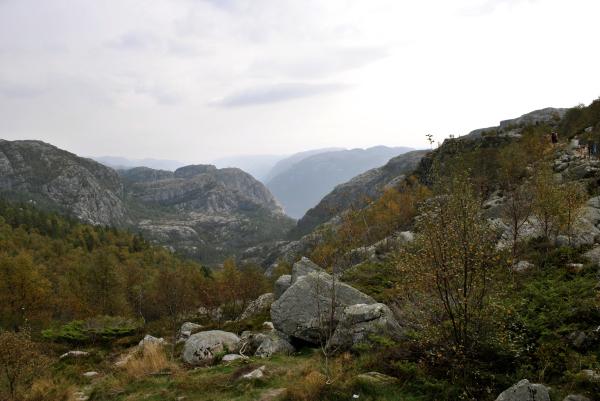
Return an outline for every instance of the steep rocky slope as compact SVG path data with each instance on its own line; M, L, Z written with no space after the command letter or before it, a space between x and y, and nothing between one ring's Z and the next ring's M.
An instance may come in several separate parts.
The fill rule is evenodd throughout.
M0 140L0 192L5 198L34 202L43 207L69 213L87 223L122 226L131 223L127 209L122 200L123 187L118 175L115 171L89 159L82 158L41 141L12 141Z
M138 211L133 213L138 222L138 226L146 236L161 243L167 244L189 255L198 257L203 260L217 260L242 248L250 247L259 243L284 237L287 230L293 225L293 221L286 216L274 198L264 186L247 173L235 168L218 169L211 165L194 165L180 168L173 172L143 168L138 168L121 171L127 196L136 203Z
M378 196L385 187L392 186L417 167L421 159L428 151L424 150L419 150L406 153L391 159L384 166L370 170L353 178L349 181L337 186L314 207L307 211L305 215L299 220L293 232L293 236L300 236L308 233L321 224L327 221L342 211L352 206L363 207L369 200Z
M267 186L274 195L282 204L287 214L298 219L310 208L317 204L321 198L331 191L335 186L348 180L361 173L384 164L391 158L400 154L407 152L410 148L391 148L383 146L364 149L340 150L316 154L302 159L275 176L267 182Z
M196 165L181 167L174 172L141 167L118 172L90 159L82 158L51 145L37 141L10 141L0 140L0 193L4 198L35 202L39 207L61 211L92 224L119 226L141 231L151 240L206 262L216 262L245 248L284 237L294 221L284 215L282 209L265 186L240 169L218 169L211 165Z

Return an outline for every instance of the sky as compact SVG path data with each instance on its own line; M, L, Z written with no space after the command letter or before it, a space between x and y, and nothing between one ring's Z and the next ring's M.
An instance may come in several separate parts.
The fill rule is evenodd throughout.
M201 162L238 154L285 154L320 147L366 147L378 145L428 147L424 134L431 133L438 141L450 135L461 135L543 107L568 107L590 102L600 95L598 36L597 29L600 1L590 0L139 0L0 0L0 139L39 139L84 156L108 155Z

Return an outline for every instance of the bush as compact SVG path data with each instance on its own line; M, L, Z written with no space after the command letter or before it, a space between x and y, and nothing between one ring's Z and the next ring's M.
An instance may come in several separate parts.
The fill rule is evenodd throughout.
M169 360L163 347L159 344L151 343L147 343L131 358L125 363L124 368L128 376L136 378L163 372L171 372L177 368L176 364Z

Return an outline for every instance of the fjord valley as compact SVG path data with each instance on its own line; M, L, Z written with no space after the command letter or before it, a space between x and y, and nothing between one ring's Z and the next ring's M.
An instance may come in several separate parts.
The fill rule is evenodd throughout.
M0 337L3 398L31 400L341 400L354 398L372 400L595 400L599 391L600 313L598 276L600 247L599 159L593 149L600 131L599 101L571 109L541 109L461 137L447 139L435 149L406 152L337 186L297 222L287 216L268 188L240 169L201 165L184 166L173 171L139 167L115 170L39 141L0 141L2 198L0 205Z
M0 401L600 401L600 87L597 49L599 2L587 0L457 0L453 1L341 0L0 0Z

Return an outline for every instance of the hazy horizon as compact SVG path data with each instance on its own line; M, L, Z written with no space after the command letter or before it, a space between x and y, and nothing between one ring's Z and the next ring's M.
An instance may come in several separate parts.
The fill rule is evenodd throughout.
M496 125L500 121L546 107L569 107L590 102L600 95L600 86L595 69L600 57L595 51L595 19L600 13L600 3L583 0L462 0L454 2L435 0L420 2L333 0L328 2L279 0L160 0L152 3L136 1L0 0L0 139L39 139L83 156L120 156L135 159L147 158L202 163L238 155L287 155L310 149L333 147L366 148L378 145L428 148L424 134L431 133L439 142L450 135L463 135L474 129Z

